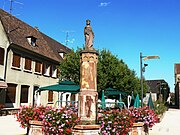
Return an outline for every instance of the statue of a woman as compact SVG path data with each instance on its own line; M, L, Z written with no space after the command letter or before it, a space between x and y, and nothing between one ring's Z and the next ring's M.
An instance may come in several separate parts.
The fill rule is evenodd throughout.
M86 25L84 29L85 41L85 49L88 50L89 50L93 49L93 44L94 34L90 25L90 20L86 20Z

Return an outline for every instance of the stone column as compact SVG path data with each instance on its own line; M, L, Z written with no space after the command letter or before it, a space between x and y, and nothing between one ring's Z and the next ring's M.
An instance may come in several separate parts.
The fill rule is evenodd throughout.
M98 55L97 51L93 50L84 50L81 52L80 67L80 88L79 99L79 103L78 114L80 118L82 123L86 125L93 124L95 124L96 118L96 110L97 110L96 106L98 98L97 87L97 71Z

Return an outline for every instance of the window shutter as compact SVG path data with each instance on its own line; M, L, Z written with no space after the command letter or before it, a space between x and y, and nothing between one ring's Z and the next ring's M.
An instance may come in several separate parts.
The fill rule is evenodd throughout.
M0 65L4 65L4 49L2 48L0 48Z
M45 67L46 67L44 62L42 65L42 74L45 74Z
M15 103L16 90L16 86L18 85L15 84L8 84L8 87L6 93L6 103Z
M42 63L38 61L36 61L35 66L35 72L41 73L41 67Z
M31 70L31 66L32 60L29 58L25 58L25 69L27 70Z
M19 54L13 53L13 61L12 66L20 68L20 62L21 56Z
M51 64L49 69L49 71L50 69L49 74L52 78L52 70L53 68Z
M23 85L21 87L21 92L20 103L28 103L28 94L29 86Z
M53 91L48 91L48 102L53 102Z

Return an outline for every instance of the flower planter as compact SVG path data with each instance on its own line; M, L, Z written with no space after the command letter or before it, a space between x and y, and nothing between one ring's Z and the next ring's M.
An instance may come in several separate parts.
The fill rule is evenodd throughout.
M42 125L42 121L30 120L29 121L29 127L27 133L28 131L28 135L43 135L44 133L42 129L43 123Z
M133 123L133 125L132 129L129 133L129 135L146 135L146 133L144 131L144 123L143 122L139 122L137 123Z

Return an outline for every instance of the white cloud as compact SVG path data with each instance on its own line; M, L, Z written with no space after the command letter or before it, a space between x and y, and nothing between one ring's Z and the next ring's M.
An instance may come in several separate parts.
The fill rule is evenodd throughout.
M105 7L109 5L111 3L109 2L101 2L99 5L99 7Z

